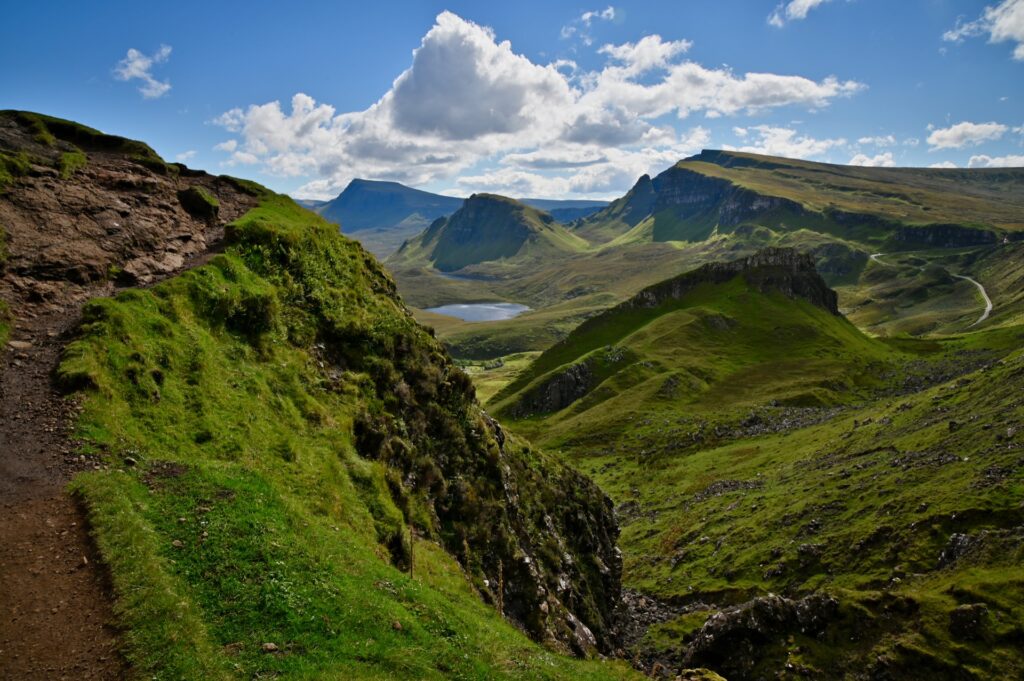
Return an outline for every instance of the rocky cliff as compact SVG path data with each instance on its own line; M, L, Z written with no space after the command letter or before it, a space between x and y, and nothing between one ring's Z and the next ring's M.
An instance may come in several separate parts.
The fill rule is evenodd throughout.
M802 299L826 310L835 315L839 315L837 293L830 288L816 271L814 260L807 254L800 253L793 249L772 247L763 249L748 257L731 262L707 264L697 269L647 288L615 309L625 308L654 307L670 299L678 299L701 284L714 284L726 282L741 275L753 288L764 293L778 292L794 299Z

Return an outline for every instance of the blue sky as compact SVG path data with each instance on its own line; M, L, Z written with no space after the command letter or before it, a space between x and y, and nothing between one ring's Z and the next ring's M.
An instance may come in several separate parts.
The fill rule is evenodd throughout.
M325 197L337 194L353 176L392 180L459 195L484 190L519 196L620 196L644 171L653 173L702 148L736 148L838 163L975 167L1024 164L1024 0L802 0L772 1L685 0L597 3L522 0L516 3L436 2L314 3L310 2L122 3L18 3L5 7L6 38L0 45L0 107L28 109L77 120L103 130L147 141L164 157L197 167L252 178L293 195Z

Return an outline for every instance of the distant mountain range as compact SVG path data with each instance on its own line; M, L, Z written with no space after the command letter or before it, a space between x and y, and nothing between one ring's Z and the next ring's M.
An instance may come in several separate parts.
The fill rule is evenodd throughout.
M377 256L383 258L396 250L403 242L416 236L438 218L453 215L463 204L464 198L441 195L419 190L394 182L354 179L338 197L329 201L299 201L302 205L339 224L343 232L351 235ZM557 222L566 223L585 217L605 207L608 202L588 200L521 199L522 203L548 213Z

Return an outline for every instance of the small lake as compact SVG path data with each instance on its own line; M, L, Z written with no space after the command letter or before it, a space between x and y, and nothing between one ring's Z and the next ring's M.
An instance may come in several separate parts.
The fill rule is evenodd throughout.
M451 304L427 309L426 311L458 318L466 321L475 322L494 321L510 319L530 310L529 306L513 303L497 303Z

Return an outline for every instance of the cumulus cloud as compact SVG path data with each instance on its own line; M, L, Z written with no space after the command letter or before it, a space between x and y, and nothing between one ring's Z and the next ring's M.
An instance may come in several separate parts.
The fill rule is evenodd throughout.
M139 91L146 99L158 98L166 94L171 88L170 81L159 81L152 73L153 66L167 61L172 51L171 47L167 45L163 45L152 55L148 56L133 48L128 50L125 58L118 63L114 70L115 78L123 81L140 80Z
M1008 126L994 122L980 123L962 122L946 128L938 128L932 129L926 141L930 146L932 151L944 149L960 149L996 140L1002 137L1008 130Z
M187 150L187 151L180 153L175 156L176 161L183 163L191 159L196 156L197 152L194 150Z
M818 139L803 135L799 135L797 131L793 129L766 125L760 125L748 128L748 133L756 138L751 144L739 147L725 145L724 149L744 152L804 159L819 156L834 148L846 146L847 142L844 138L828 139Z
M954 169L959 167L955 163L947 161L930 164L928 168L939 169Z
M809 11L831 0L791 0L788 2L783 2L778 5L769 16L767 20L770 25L781 28L789 21L805 19Z
M624 189L640 174L651 171L651 158L667 164L679 159L666 156L689 148L696 138L709 142L708 131L699 126L680 136L664 117L686 118L697 113L709 117L755 114L779 107L796 106L814 110L862 90L862 83L830 77L817 81L796 75L734 72L726 68L709 68L684 58L692 43L686 40L668 41L654 34L635 42L602 46L598 52L607 60L600 69L582 72L564 62L540 65L513 51L508 41L499 41L492 30L443 11L413 54L412 63L374 105L362 111L341 112L300 92L292 98L290 109L276 101L228 110L212 121L236 136L218 146L229 165L259 163L269 173L313 178L298 191L299 195L324 198L335 194L355 176L419 184L449 180L474 167L473 186L526 186L541 181L521 173L559 174L573 192L603 192L620 180ZM616 173L611 165L629 161L625 171ZM609 147L629 155L612 158ZM594 14L587 21L611 18ZM622 172L634 175L621 181Z
M853 166L878 167L894 167L896 164L892 152L885 152L872 157L864 154L856 154L847 164Z
M1014 60L1024 60L1024 0L1004 0L999 4L985 7L978 19L965 23L962 18L957 20L955 27L943 34L943 39L949 42L961 43L964 39L987 35L990 43L1012 42L1016 43L1013 53Z
M1024 168L1024 155L1010 155L998 157L993 157L986 155L975 155L970 157L967 166L969 168Z

